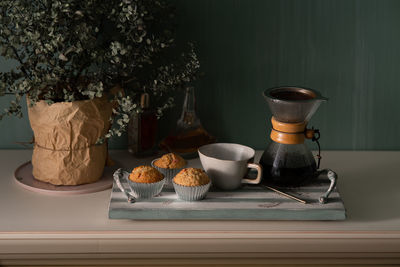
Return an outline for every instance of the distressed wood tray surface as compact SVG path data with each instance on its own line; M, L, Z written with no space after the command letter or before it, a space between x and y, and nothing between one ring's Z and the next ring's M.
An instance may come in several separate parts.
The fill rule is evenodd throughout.
M173 189L163 189L160 195L151 199L143 200L138 200L134 203L128 203L126 197L118 188L114 180L109 207L109 219L157 220L344 220L346 216L345 208L339 193L336 187L330 196L327 204L320 204L318 201L319 197L326 191L329 185L326 181L318 181L314 184L298 188L284 188L285 192L290 193L307 201L306 205L293 200L285 198L274 192L259 186L245 186L238 190L234 191L218 191L212 188L204 200L193 202L186 202L178 198Z

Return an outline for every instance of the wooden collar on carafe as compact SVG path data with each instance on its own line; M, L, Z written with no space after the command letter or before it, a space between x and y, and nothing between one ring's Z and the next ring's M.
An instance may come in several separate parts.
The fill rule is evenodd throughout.
M307 122L290 123L281 122L277 120L272 116L271 120L272 126L270 137L275 142L283 144L300 144L304 143L305 139L306 138L311 140L314 136L315 131L312 129L306 129Z

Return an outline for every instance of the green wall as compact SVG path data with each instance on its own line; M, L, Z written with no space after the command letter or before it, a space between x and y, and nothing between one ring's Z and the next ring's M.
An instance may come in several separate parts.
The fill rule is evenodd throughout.
M204 75L197 85L198 113L205 127L221 141L237 142L261 149L265 147L268 141L270 112L260 94L266 88L285 85L298 85L317 89L330 100L322 105L309 124L321 129L321 144L323 149L390 150L400 149L400 109L398 103L400 96L399 84L400 74L400 0L375 0L352 1L348 0L325 1L315 0L272 1L262 0L181 0L176 2L180 16L178 33L181 40L191 40L196 41ZM30 140L32 134L26 119L19 120L14 118L0 121L0 148L20 148L13 142ZM169 112L161 121L161 133L167 133L176 121L181 103L177 103L177 108ZM112 147L119 148L127 142L123 138L112 142ZM5 69L12 63L1 61L0 69ZM5 99L0 99L0 107L4 107Z

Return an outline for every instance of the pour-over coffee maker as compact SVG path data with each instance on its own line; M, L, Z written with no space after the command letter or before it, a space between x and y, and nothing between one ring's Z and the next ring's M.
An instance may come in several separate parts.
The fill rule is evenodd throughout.
M327 191L319 200L321 203L325 203L336 184L337 177L336 173L329 169L319 170L320 161L319 130L307 128L307 123L318 108L320 103L327 100L318 91L310 89L294 87L280 87L266 90L263 94L267 102L272 113L272 127L270 137L272 140L260 159L260 163L263 168L263 184L284 187L295 187L302 186L313 183L321 176L325 175L330 181L330 185ZM318 144L318 148L317 163L309 148L304 143L306 139L310 139Z

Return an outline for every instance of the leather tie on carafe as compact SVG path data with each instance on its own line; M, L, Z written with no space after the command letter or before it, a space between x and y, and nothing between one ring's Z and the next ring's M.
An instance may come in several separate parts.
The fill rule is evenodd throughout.
M273 115L271 119L272 127L270 137L273 141L278 143L285 144L300 144L304 143L305 139L310 139L318 144L318 152L317 159L318 157L317 170L320 166L321 154L320 143L319 145L320 131L313 128L309 129L306 128L308 122L287 123L276 120Z

